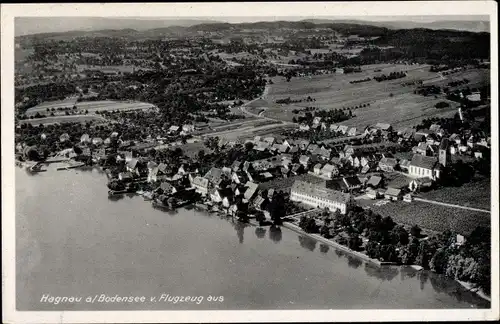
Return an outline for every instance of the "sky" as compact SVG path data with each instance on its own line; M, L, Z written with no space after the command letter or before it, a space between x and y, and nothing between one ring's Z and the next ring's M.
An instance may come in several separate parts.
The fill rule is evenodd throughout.
M448 20L458 21L462 20L464 21L487 20L488 16L464 16L452 15L448 16L444 15L429 15L427 16L339 16L293 17L227 17L223 18L219 16L217 20L223 20L231 23L263 21L286 20L294 21L292 20L316 19L349 20L380 21L402 21L425 22L443 21Z

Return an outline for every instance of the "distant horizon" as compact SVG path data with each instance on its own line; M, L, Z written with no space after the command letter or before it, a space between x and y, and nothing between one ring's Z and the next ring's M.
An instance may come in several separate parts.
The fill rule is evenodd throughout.
M189 21L191 22L200 21L200 23L211 23L215 22L235 24L244 23L283 21L320 20L353 20L367 22L387 23L394 22L402 22L426 24L453 21L476 22L489 22L489 16L483 15L436 15L414 16L368 16L363 16L258 16L251 17L235 16L219 17L215 16L205 17L196 16L190 17L149 17L127 16L122 17L84 16L79 16L73 17L69 16L49 17L16 17L15 22L15 35L20 36L56 32L85 31L103 29L110 29L109 27L98 28L94 25L95 20L114 22L121 20L134 21L143 21L158 22L163 21L173 23L169 26L175 26L175 21L184 22ZM122 27L113 27L112 29L121 29L134 28L126 25Z

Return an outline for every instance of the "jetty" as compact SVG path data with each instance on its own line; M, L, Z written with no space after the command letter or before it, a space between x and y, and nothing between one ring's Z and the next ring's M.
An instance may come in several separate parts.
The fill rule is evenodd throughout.
M85 165L85 163L81 162L76 162L74 163L68 163L68 165L56 168L57 171L63 170L67 170L80 167Z

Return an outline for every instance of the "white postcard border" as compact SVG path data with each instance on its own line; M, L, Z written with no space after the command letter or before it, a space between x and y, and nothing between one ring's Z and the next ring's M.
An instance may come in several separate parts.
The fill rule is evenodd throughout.
M450 15L486 15L490 17L491 48L491 67L492 107L498 107L498 58L496 1L416 1L412 2L364 2L250 3L199 3L157 4L135 3L117 4L22 4L1 6L2 62L1 114L2 122L2 241L3 248L2 285L4 322L26 323L35 322L40 323L127 322L250 322L259 321L272 322L295 321L398 321L441 320L454 321L498 319L499 313L498 259L499 252L498 232L499 226L498 209L498 110L492 108L492 268L491 309L483 310L341 310L231 311L71 311L55 312L51 311L29 312L15 310L15 234L14 139L13 114L14 98L13 94L14 58L14 17L69 16L169 17L216 18L221 16L238 17L293 17L314 16L319 17L342 16L410 16L443 14Z

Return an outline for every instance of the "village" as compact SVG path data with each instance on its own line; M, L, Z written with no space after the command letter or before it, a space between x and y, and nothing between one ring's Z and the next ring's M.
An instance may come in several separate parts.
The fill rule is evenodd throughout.
M455 117L438 121L425 128L420 127L395 130L390 124L378 123L361 131L339 124L327 125L317 116L312 123L312 129L333 129L344 142L313 142L303 139L292 139L279 135L260 136L232 141L214 136L191 135L196 131L194 125L170 126L167 132L172 139L191 134L190 141L206 149L188 157L182 149L187 143L178 142L171 145L158 145L159 140L134 141L121 139L118 132L112 131L107 138L91 137L87 132L79 138L71 139L67 132L58 138L67 148L30 168L34 172L43 171L43 163L64 162L69 164L59 170L93 164L101 166L108 175L109 199L118 199L125 193L139 193L156 208L171 210L184 206L191 206L260 226L286 226L318 236L335 244L374 262L413 264L417 256L404 260L400 256L404 243L412 242L408 237L421 238L422 232L433 233L440 229L420 228L417 223L400 226L390 217L375 213L376 207L400 201L409 204L414 203L422 192L438 191L450 184L457 171L455 165L468 165L479 173L490 167L483 162L489 158L490 138L486 133L473 133L460 108ZM364 226L360 228L352 225L359 218L375 217L375 223L388 224L389 228ZM28 160L33 153L29 146L17 145L18 157ZM454 244L462 244L473 228L466 232L452 228L455 235ZM407 237L402 242L394 241L379 234L386 233L390 238L395 228ZM33 131L39 128L26 126ZM44 136L43 127L39 136Z
M491 142L489 72L489 59L482 33L461 39L452 32L439 33L428 30L399 33L380 28L339 24L305 28L301 22L267 27L256 22L249 30L243 25L234 30L206 25L185 29L180 39L175 31L121 31L118 38L109 31L83 37L48 35L42 40L28 36L15 40L20 63L16 67L15 143L16 165L24 165L30 175L98 170L107 175L104 204L131 197L152 207L159 216L195 210L204 215L216 216L240 226L250 226L276 234L285 228L374 265L406 265L418 270L429 270L489 291L490 194ZM435 56L434 48L427 48L416 57L413 48L426 47L428 43L445 43ZM450 50L456 36L461 45Z

